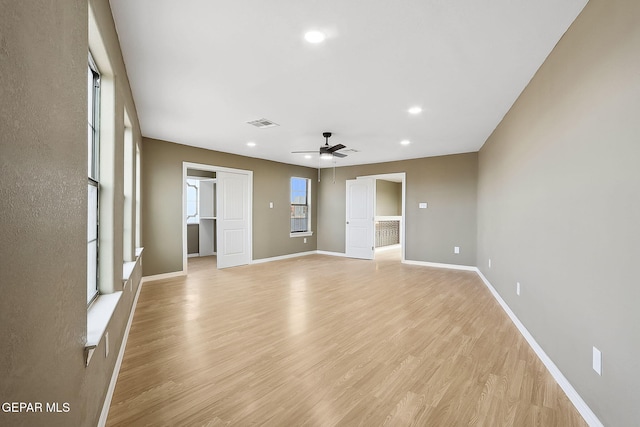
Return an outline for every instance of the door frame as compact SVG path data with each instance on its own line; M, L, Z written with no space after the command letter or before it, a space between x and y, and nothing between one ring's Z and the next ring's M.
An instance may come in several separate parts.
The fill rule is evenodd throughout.
M248 190L247 195L248 217L249 253L250 263L253 263L253 248L252 219L253 211L252 207L253 193L253 171L197 163L182 161L182 214L180 219L182 223L182 243L183 265L183 274L188 274L187 224L185 220L186 216L186 189L187 169L194 169L211 172L225 172L248 175ZM216 240L219 238L216 232Z
M406 226L406 172L396 172L398 173L393 173L369 175L356 177L356 179L367 178L374 178L374 215L375 217L376 196L375 192L377 187L375 183L378 179L385 180L392 180L401 179L401 185L402 183L401 192L402 194L401 209L400 238L401 252L401 262L405 263L406 257L406 238L405 234ZM375 258L375 250L374 252L374 260Z

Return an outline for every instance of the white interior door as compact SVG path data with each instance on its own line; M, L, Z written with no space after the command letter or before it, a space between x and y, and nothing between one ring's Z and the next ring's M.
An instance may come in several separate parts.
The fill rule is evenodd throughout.
M374 179L368 178L352 180L346 180L346 255L353 258L374 259L374 207L375 185Z
M248 175L239 173L217 172L216 204L217 210L217 265L218 269L248 264L251 260L249 228L249 188Z

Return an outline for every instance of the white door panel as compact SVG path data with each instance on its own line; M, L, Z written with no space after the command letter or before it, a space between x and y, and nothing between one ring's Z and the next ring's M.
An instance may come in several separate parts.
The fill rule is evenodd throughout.
M217 172L217 205L219 209L217 220L218 241L217 262L218 268L226 268L250 263L249 217L248 194L248 175L244 174L225 172Z
M346 255L349 257L367 259L373 259L374 255L374 209L375 183L373 179L346 180Z

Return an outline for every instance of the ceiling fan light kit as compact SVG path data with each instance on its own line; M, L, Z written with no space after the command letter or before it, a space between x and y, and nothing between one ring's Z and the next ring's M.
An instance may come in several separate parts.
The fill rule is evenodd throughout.
M348 147L342 144L338 144L331 146L328 143L329 138L332 136L332 132L323 132L323 136L325 139L325 144L320 146L319 151L294 151L291 153L319 153L321 159L325 159L342 158L347 157L347 154L337 152ZM355 150L351 150L352 152L356 152Z

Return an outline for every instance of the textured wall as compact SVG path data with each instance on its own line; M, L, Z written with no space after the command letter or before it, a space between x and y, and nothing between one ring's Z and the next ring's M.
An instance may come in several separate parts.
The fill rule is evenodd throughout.
M376 181L376 215L381 216L398 216L402 214L402 183L387 181L381 179Z
M182 271L182 162L190 162L253 171L253 259L258 259L316 250L316 210L317 170L313 169L192 147L169 142L144 138L143 166L143 229L145 237L145 255L144 276ZM312 228L315 234L307 238L306 244L301 237L290 238L290 213L289 188L291 176L312 178ZM274 209L269 209L269 202L274 202Z
M85 367L84 354L87 315L86 294L87 136L87 93L88 11L87 2L69 0L58 2L29 1L21 2L1 0L0 5L0 160L0 219L0 283L2 294L0 301L0 402L32 402L69 404L69 413L7 413L0 410L0 426L93 426L98 420L133 297L131 290L124 295L109 327L112 344L110 358L105 358L102 343L89 367ZM105 40L113 56L120 96L117 105L131 104L131 112L135 113L107 0L95 0L97 18L105 30ZM119 243L120 264L115 267L119 279L122 274L122 239ZM119 217L113 218L122 236L122 203ZM116 170L122 175L122 150Z
M605 425L616 426L640 425L640 320L637 266L640 254L640 3L636 0L591 0L567 32L482 149L479 156L478 266L566 377ZM599 347L603 356L603 376L592 371L592 346ZM515 284L521 282L521 295L516 297Z
M465 265L476 265L476 223L477 153L467 153L402 161L336 168L334 184L332 169L322 169L322 179L319 193L318 212L318 250L345 253L346 189L346 180L361 176L402 172L406 172L406 259L410 260ZM419 202L428 202L428 209L418 209ZM459 246L461 250L460 254L453 254L453 246Z
M0 279L2 294L0 301L0 401L72 402L72 412L60 415L37 414L33 415L0 413L0 425L79 425L82 414L81 402L84 385L83 347L86 330L86 133L86 61L87 4L81 1L57 3L1 1L0 6L0 174L0 216L2 223L0 230Z

